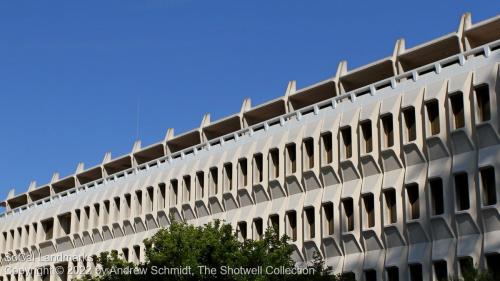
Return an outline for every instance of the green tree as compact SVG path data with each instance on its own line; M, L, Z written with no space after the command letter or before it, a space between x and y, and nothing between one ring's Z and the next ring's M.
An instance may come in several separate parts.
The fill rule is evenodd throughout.
M79 280L84 281L116 281L120 280L131 281L148 280L146 281L167 280L185 281L198 280L256 281L277 280L289 281L302 280L333 281L349 281L344 276L331 274L330 268L326 267L320 255L316 254L309 268L313 274L305 275L291 274L265 275L265 268L295 269L295 263L292 259L293 247L286 236L280 237L272 227L268 228L261 240L251 240L239 241L231 225L217 220L204 226L195 226L182 222L175 221L166 229L162 229L149 239L144 240L146 261L140 264L134 264L126 261L115 252L105 252L98 257L97 261L103 271L108 273L97 276L85 276ZM233 275L223 274L222 268L227 267L248 270L262 268L263 274L255 274ZM191 274L152 274L159 268L191 268ZM147 274L121 274L118 269L139 270ZM212 268L216 271L212 275L199 270L200 267Z

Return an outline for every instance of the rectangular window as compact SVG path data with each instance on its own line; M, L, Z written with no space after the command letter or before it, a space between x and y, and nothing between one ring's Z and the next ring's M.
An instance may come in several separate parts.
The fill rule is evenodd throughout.
M460 211L469 209L470 205L469 198L469 196L468 177L466 173L459 173L461 174L457 174L454 176L456 195L457 205L457 209Z
M428 126L430 130L430 135L434 135L439 134L440 130L439 113L439 105L437 100L433 100L427 103L426 102L426 107L428 122Z
M174 179L170 181L170 206L173 206L178 204L178 181L175 179Z
M384 193L386 209L386 221L389 223L396 223L397 219L396 198L396 193L394 189L389 189L391 190L386 190Z
M420 215L420 206L418 185L416 184L410 184L406 186L406 190L407 194L408 202L409 219L418 219Z
M110 202L109 200L105 200L103 206L104 204L103 215L103 224L107 224L109 219L110 209Z
M189 202L191 199L191 176L187 175L186 174L183 178L183 185L184 189L183 196L184 194L183 202Z
M474 268L473 259L470 257L462 257L464 258L460 258L458 262L459 262L459 267L461 276L464 277L464 273L465 274L471 273Z
M269 226L273 227L275 233L279 235L279 215L275 214L273 214L269 216Z
M385 148L393 147L394 143L393 123L392 116L392 114L387 114L381 117L383 132L384 140L384 144Z
M135 192L136 194L137 203L136 206L136 214L141 214L142 212L142 191L139 190ZM99 208L96 208L96 212L98 209Z
M433 179L429 180L429 185L431 193L431 197L432 215L440 215L444 213L444 205L443 188L443 184L441 179L439 178L435 178L437 179Z
M212 167L209 171L209 190L210 194L208 195L212 196L216 195L218 192L218 171L217 167Z
M154 208L154 188L152 187L148 187L147 190L148 201L147 210L150 212L152 212Z
M321 159L322 165L326 165L331 163L333 159L332 150L332 133L328 132L321 135Z
M303 140L303 158L304 170L310 169L314 167L314 142L313 138L308 138Z
M363 152L364 153L368 153L372 152L373 148L372 133L372 128L371 121L367 120L369 121L365 121L360 124L362 136L363 146L362 144Z
M305 227L304 231L306 235L306 239L313 239L315 236L315 216L314 209L313 207L309 207L304 209L305 216L306 220Z
M365 279L363 280L368 281L377 281L377 279L376 270L366 270L365 273Z
M128 217L130 216L131 208L131 194L128 193L124 195L126 204L125 209L125 216ZM89 213L89 209L85 209L85 211L88 219ZM88 208L87 206L86 208Z
M204 172L202 171L198 171L196 174L196 195L197 199L202 199L204 196L204 186L205 188L204 182L205 184L204 177Z
M412 106L403 110L403 115L405 123L406 133L406 141L409 142L416 140L416 129L415 114L415 110Z
M263 157L261 153L257 153L259 154L255 154L253 160L253 177L254 185L263 181Z
M261 240L263 237L263 220L260 218L256 218L258 219L254 219L253 224L253 239L256 240Z
M247 223L243 221L242 222L238 222L238 238L242 241L246 240L248 236L247 235Z
M245 158L241 158L243 159L239 159L238 164L238 187L243 187L247 186L248 181L247 176L247 159Z
M447 265L446 261L437 261L433 263L434 270L434 274L436 278L436 280L440 281L443 280L448 280L448 274Z
M233 170L232 163L226 163L224 166L224 179L223 186L224 192L227 192L232 190L233 182Z
M346 231L353 231L354 229L354 221L353 204L353 200L350 198L343 201L344 212L344 216L345 220L344 225Z
M286 167L287 176L296 172L296 147L295 143L291 143L287 145L286 146L286 152L287 158Z
M488 205L493 205L497 203L496 193L495 182L495 172L493 167L485 167L487 168L482 168L480 171L480 178L483 194L483 205L487 206Z
M375 224L374 203L374 198L373 194L369 194L364 196L363 195L363 200L366 218L366 226L369 227L373 227Z
M479 86L474 89L475 91L477 103L477 110L479 121L482 122L490 120L491 117L490 104L489 90L488 85L484 84Z
M422 266L421 264L411 264L410 266L409 264L410 281L423 281Z
M351 128L349 127L345 127L340 130L342 138L343 148L344 155L345 159L349 159L352 155L352 143Z
M48 219L44 221L42 221L42 227L44 232L45 240L49 240L53 238L53 219Z
M454 128L452 129L457 129L461 128L465 126L464 106L463 99L463 95L460 91L459 93L453 94L449 97L453 116L453 120Z
M396 267L388 267L387 269L386 267L387 279L389 281L399 281L399 269Z
M269 165L269 173L270 179L274 179L279 177L279 150L275 148L276 149L271 149L269 152L269 159L268 157Z
M485 256L486 260L487 267L489 272L491 273L493 280L500 280L500 267L498 266L500 263L500 254L496 253L494 254L489 254Z
M71 213L67 213L58 216L60 227L61 225L62 234L64 235L68 235L70 234L71 224Z
M291 240L293 242L297 241L297 216L295 211L290 211L286 213L287 220L286 221L286 234Z
M158 207L160 209L164 209L166 206L166 186L164 183L160 183L159 186L159 190Z
M324 213L323 226L324 234L326 235L330 235L334 234L334 219L333 221L334 216L333 211L334 213L334 207L333 203L329 202L323 204L323 215Z

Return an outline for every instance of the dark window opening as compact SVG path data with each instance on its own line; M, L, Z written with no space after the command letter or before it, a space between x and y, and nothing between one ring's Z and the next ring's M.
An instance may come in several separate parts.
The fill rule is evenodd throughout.
M444 207L443 188L443 184L441 179L439 178L435 178L437 179L430 179L429 183L431 194L432 215L440 215L444 213Z
M242 187L247 186L248 181L247 176L247 159L245 158L243 158L238 161L238 172L239 170L238 177L238 187Z
M353 204L353 200L351 199L347 199L343 201L344 212L345 218L345 222L344 224L347 231L353 231L354 229L354 221Z
M481 184L483 192L483 204L487 206L488 205L493 205L497 203L496 193L495 180L495 172L493 167L488 167L480 170L480 176Z
M382 121L382 125L384 133L384 144L386 148L393 147L394 143L393 122L391 113L386 115L384 115L381 119Z
M328 203L323 204L324 220L324 226L325 232L327 235L331 235L334 234L334 224L333 217L334 207L333 203L330 202Z
M295 211L291 211L286 213L287 219L286 234L291 240L293 242L297 241L297 216Z
M431 135L435 135L439 133L440 132L439 113L439 105L437 100L434 100L427 103L426 106L427 113L430 130Z
M330 132L322 134L321 138L321 142L322 148L321 157L322 165L330 164L333 160L332 151L332 134Z
M391 189L384 192L386 205L386 211L387 219L389 223L396 223L397 219L396 199L396 195L395 190Z
M209 171L209 176L210 174L209 181L209 191L211 196L216 195L218 192L218 171L217 167L212 167Z
M253 166L254 174L254 184L261 182L262 182L263 178L263 158L262 154L259 153L254 155L254 168Z
M434 273L437 281L444 281L448 280L448 274L447 265L446 261L436 261L438 262L434 262Z
M305 231L307 239L311 239L315 237L315 219L314 208L310 207L305 209L304 209L306 220L306 227Z
M423 281L422 265L420 264L411 264L410 266L409 264L410 281Z
M227 192L232 190L233 182L233 178L232 163L226 163L224 166L224 183L223 181L224 187L223 185L224 192Z
M469 199L469 195L468 178L466 173L459 173L461 174L456 174L454 178L455 184L457 205L457 209L460 211L469 209L470 205Z
M286 145L287 159L286 167L287 175L288 175L292 174L296 172L296 145L293 143Z
M363 144L364 149L363 153L368 153L372 152L373 148L372 134L372 130L371 121L366 121L362 123L361 124L361 129L362 137L364 145Z
M419 199L419 194L418 185L416 184L411 184L407 186L406 185L407 197L408 195L409 213L409 218L412 219L418 219L420 215L420 210L419 206L420 202Z
M409 142L416 140L416 130L415 113L415 109L412 107L403 110L403 114L406 130L406 140Z
M451 105L453 115L454 123L454 129L458 129L464 127L465 125L464 107L463 98L463 94L461 93L458 93L454 94L449 97Z
M388 267L390 268L386 268L387 275L388 281L399 281L399 269L396 267Z
M310 169L314 167L314 141L312 138L308 138L303 141L303 145L304 161L303 161L305 170L306 169Z
M489 90L488 85L482 85L475 88L475 92L477 101L477 106L479 121L482 122L490 120L491 117L490 104Z
M363 197L364 207L365 207L366 219L367 224L365 225L368 227L372 227L375 225L375 221L374 202L374 198L373 194L368 194Z
M269 169L270 179L274 179L279 177L279 150L275 148L276 149L271 149L269 153Z
M352 157L352 142L351 129L350 127L346 127L341 129L341 133L344 151L345 160L351 157Z

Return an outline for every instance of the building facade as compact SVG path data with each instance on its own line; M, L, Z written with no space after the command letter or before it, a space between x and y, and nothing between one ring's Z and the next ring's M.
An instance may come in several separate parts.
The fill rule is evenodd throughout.
M32 183L26 192L19 194L12 192L2 203L7 211L0 216L0 281L49 280L68 280L82 273L73 274L76 268L92 271L95 265L91 257L105 251L117 250L129 261L144 261L143 240L169 224L171 217L200 226L215 219L222 219L236 227L240 239L261 239L264 229L271 225L290 237L295 249L294 258L300 263L310 261L315 252L320 253L335 272L347 272L355 275L357 280L438 280L446 276L460 277L465 263L470 261L484 269L496 270L500 262L500 118L498 110L500 102L500 16L473 25L468 13L462 17L457 31L413 48L405 48L404 40L397 40L392 56L353 70L347 70L347 62L340 62L335 77L299 90L293 80L289 83L284 96L254 107L245 99L239 113L213 122L207 114L197 129L178 135L169 129L164 140L143 149L138 141L130 154L113 159L108 153L101 164L90 168L78 165L75 174L62 178L55 173L50 183L43 185ZM57 268L57 272L35 274L35 270ZM81 258L65 260L61 256Z

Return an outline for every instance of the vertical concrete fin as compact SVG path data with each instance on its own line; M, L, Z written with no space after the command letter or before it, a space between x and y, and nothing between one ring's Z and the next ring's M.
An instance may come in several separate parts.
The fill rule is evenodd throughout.
M36 189L37 185L37 182L34 180L32 180L29 185L28 189L28 193L29 192Z
M336 74L334 78L335 83L336 82L338 88L337 91L338 92L340 96L341 95L345 93L344 89L340 82L340 77L347 73L347 62L346 60L342 60L338 65L337 67Z
M247 127L247 123L245 119L244 114L245 112L251 109L251 99L249 98L245 98L242 104L239 115L240 117L241 126L242 128L246 128Z
M11 188L8 193L6 200L10 200L8 199L14 198L15 194L15 188Z
M405 50L405 39L403 38L399 38L395 43L395 44L392 57L393 57L395 65L396 71L396 72L398 75L404 72L399 62L399 55L403 53Z
M290 101L289 100L289 96L296 92L296 80L291 80L290 82L289 80L287 87L284 97L286 104L287 112L289 112L293 111L293 108Z
M85 166L83 162L79 162L77 165L77 167L75 171L75 175L80 173L84 171L85 167Z
M168 128L164 138L163 144L164 142L164 151L165 155L169 155L171 153L167 144L168 141L174 138L174 128Z
M199 131L202 142L204 142L208 140L204 132L203 128L209 125L210 123L210 113L206 113L203 117L201 124L200 123Z
M51 184L58 181L60 176L58 172L54 172L53 174L50 182Z
M469 50L471 48L470 47L466 39L465 32L465 31L471 27L472 23L472 16L470 12L465 12L461 17L458 29L457 30L457 35L459 36L460 42L461 51Z
M112 156L111 152L106 152L102 162L102 164L105 164L111 161L112 157Z
M141 148L141 140L136 140L134 143L132 150L132 153L134 153L140 150Z

